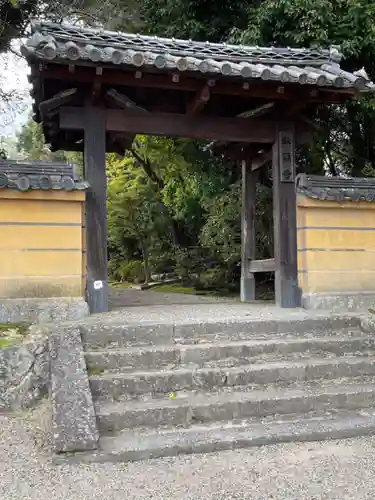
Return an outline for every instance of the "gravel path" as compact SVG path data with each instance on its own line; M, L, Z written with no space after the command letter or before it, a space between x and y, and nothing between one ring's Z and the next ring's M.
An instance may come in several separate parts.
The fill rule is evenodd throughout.
M51 464L51 456L45 431L48 427L48 407L42 406L36 410L15 416L0 416L0 499L5 500L138 500L148 499L169 500L224 500L239 499L264 500L272 499L305 500L360 500L373 499L375 492L375 437L332 442L281 445L204 455L188 456L128 464L74 465L55 466Z
M109 305L111 310L117 309L123 307L146 306L162 306L174 304L194 304L227 303L232 303L239 302L239 297L237 300L234 298L206 296L189 294L156 292L151 290L139 290L131 288L109 288Z

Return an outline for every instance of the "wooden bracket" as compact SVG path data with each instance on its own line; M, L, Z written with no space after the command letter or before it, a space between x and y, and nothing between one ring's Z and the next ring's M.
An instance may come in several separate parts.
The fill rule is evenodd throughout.
M120 93L114 89L110 89L106 94L106 97L113 101L117 106L125 110L127 109L138 112L143 114L149 112L147 110L137 105L137 104L124 94Z
M53 115L58 113L60 107L72 102L77 93L77 88L71 88L58 93L51 98L47 100L43 101L39 104L39 110L42 116Z
M194 96L187 106L186 113L188 115L195 115L200 113L209 100L211 95L210 86L206 83Z

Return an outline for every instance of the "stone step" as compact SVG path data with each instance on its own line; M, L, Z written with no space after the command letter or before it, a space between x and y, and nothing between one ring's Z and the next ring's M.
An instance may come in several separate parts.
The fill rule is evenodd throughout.
M228 367L268 361L286 360L297 360L302 357L323 357L342 356L346 354L371 354L375 347L375 338L361 336L357 337L339 338L326 337L307 339L287 339L207 343L188 345L175 345L132 347L127 349L91 351L85 353L86 362L90 372L99 374L103 372L124 372L138 370L145 370L170 369L176 367L192 367L196 368L213 367Z
M359 317L343 316L325 317L276 321L272 320L264 321L260 320L244 322L240 321L174 325L175 324L159 324L127 325L122 322L108 322L104 324L99 321L85 324L81 326L81 335L87 350L102 348L119 348L137 345L152 345L189 344L212 341L262 340L268 340L272 334L275 338L291 338L295 337L310 338L318 336L335 336L344 337L361 335L361 321Z
M261 418L268 415L283 414L305 414L311 411L322 412L335 409L348 410L354 410L372 407L375 403L375 389L374 378L367 378L367 383L362 382L347 384L342 380L334 380L329 383L323 381L316 384L306 382L299 387L276 389L271 386L264 386L262 390L256 390L252 387L235 388L227 388L215 393L202 393L187 392L178 394L174 400L167 397L134 400L125 402L99 401L95 403L96 413L99 429L102 435L136 427L181 426L187 427L194 424L233 420L234 419Z
M338 412L330 416L306 417L300 418L293 416L288 420L280 420L264 422L243 422L236 424L229 422L223 425L193 426L187 429L162 430L156 432L151 429L123 431L113 436L104 436L100 438L98 451L88 454L78 454L74 456L66 457L57 456L54 461L59 464L68 462L126 462L195 453L205 453L279 443L292 442L317 441L348 438L371 435L375 434L375 410L371 408L369 412Z
M167 394L179 391L194 390L211 390L217 388L278 383L289 384L299 381L311 381L315 379L333 379L345 377L356 377L364 375L375 375L375 358L363 357L340 357L328 359L312 359L295 362L277 362L239 366L230 368L177 369L171 370L124 373L111 373L90 377L90 386L94 397L107 397L117 399L122 396L132 396L153 393Z

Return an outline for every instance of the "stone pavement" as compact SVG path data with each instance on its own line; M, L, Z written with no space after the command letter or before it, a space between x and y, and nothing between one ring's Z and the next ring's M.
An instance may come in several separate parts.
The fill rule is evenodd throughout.
M158 323L169 324L180 324L203 323L222 321L278 320L297 319L303 320L309 318L326 317L327 313L320 311L308 311L301 309L281 309L276 307L274 303L266 301L260 301L244 304L235 299L215 297L200 296L174 293L165 293L132 289L111 289L109 303L111 312L104 315L95 315L94 317L85 319L85 322L110 321L124 320L124 324Z
M125 464L91 464L54 466L51 462L51 453L46 443L46 431L48 427L45 417L45 412L42 407L17 417L0 416L0 499L5 500L106 500L236 500L372 500L375 492L375 438L360 438L340 441L266 446L247 450L229 451L204 455L194 455Z
M229 303L238 302L240 298L236 299L216 297L200 295L196 295L176 293L166 293L149 290L141 290L130 288L110 288L109 293L109 305L112 310L123 307L146 306L161 306L173 304L199 304L222 303Z

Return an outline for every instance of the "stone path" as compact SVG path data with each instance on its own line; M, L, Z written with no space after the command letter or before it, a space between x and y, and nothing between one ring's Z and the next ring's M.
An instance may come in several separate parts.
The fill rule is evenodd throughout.
M129 288L110 288L109 295L109 305L112 310L123 307L144 306L161 306L175 304L199 304L222 303L232 303L238 301L235 299L225 298L175 293L167 293L151 291L145 291Z
M209 500L324 500L372 500L375 492L375 438L364 438L331 442L280 445L203 455L197 455L125 464L77 465L53 466L48 448L40 448L40 443L44 442L43 411L39 409L22 417L0 416L0 499L5 500L105 500Z
M279 309L272 302L262 301L244 304L235 299L199 296L185 294L165 293L132 289L110 289L110 304L111 312L85 319L86 323L121 321L125 324L141 324L146 323L181 324L204 323L216 321L230 322L239 321L304 319L328 316L326 312L318 311L308 311L301 309Z

